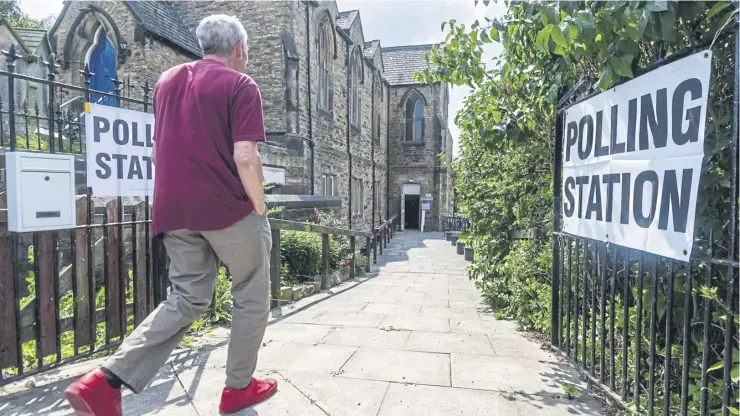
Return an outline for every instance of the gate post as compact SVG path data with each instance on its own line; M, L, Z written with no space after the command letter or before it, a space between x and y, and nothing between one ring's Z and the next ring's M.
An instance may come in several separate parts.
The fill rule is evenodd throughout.
M272 243L270 255L270 267L271 309L280 309L281 305L281 295L280 256L280 243L281 233L279 228L271 228L272 239Z
M552 247L552 273L551 296L551 344L558 345L560 334L559 310L560 264L560 248L558 242L558 237L555 233L560 232L561 228L560 208L561 204L562 159L563 151L562 137L563 135L564 120L559 105L564 93L564 88L562 87L558 90L555 111L555 140L554 163L553 186L553 224Z
M322 234L322 260L323 264L322 269L321 286L321 290L329 290L329 264L330 266L329 257L329 234Z
M377 259L378 243L377 239L378 233L377 229L373 231L373 235L372 239L373 245L373 264L377 264Z

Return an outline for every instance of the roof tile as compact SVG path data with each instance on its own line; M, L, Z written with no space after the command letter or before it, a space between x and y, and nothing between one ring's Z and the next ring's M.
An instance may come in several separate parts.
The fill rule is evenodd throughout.
M336 24L345 32L349 30L354 22L359 13L358 10L352 10L348 11L344 11L337 14L337 20Z
M147 31L166 39L187 51L197 56L202 56L202 51L192 30L185 25L177 10L174 5L170 5L160 1L127 1L126 3L141 22Z
M381 48L384 65L384 78L392 85L419 84L413 77L416 72L422 71L426 68L425 55L431 51L432 46L440 46L438 45L426 44L428 45L419 45L388 47Z

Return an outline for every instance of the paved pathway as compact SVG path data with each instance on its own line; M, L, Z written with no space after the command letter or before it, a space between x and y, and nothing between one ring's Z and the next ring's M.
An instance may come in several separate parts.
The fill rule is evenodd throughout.
M513 323L495 320L487 310L473 284L464 275L466 263L440 234L398 233L386 251L375 275L350 289L332 296L320 295L312 297L313 304L274 322L268 327L258 364L259 376L269 375L279 379L279 393L269 401L240 414L252 416L293 415L304 416L347 416L554 415L598 415L601 411L598 402L586 393L574 400L566 399L564 383L585 387L570 367L516 332ZM207 351L182 351L174 355L144 394L124 397L125 415L215 415L224 379L225 349L222 345ZM60 393L81 368L66 368L65 379L42 387L0 398L0 415L71 414Z

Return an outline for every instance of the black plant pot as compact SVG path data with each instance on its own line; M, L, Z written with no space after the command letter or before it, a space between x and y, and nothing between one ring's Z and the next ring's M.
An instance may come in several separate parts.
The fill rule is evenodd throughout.
M464 254L465 246L465 244L461 242L457 242L457 254L461 255Z
M472 261L474 256L474 252L472 248L468 247L465 247L464 250L464 259L467 261Z

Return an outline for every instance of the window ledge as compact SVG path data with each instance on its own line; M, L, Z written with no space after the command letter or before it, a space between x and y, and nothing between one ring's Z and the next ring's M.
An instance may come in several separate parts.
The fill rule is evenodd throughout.
M334 117L333 111L324 109L325 108L318 108L318 113L320 117L326 119L330 121L333 121Z
M422 141L404 141L402 142L404 146L424 146L426 142Z

